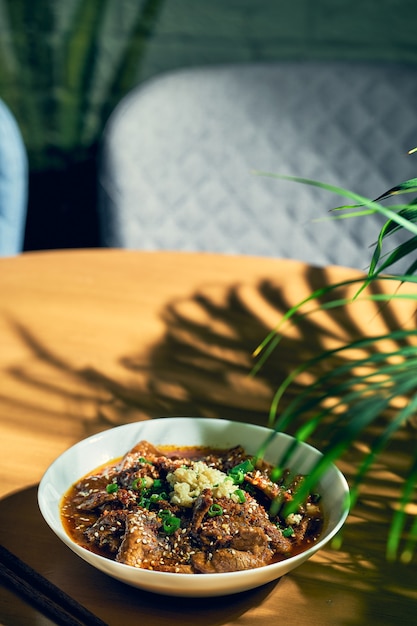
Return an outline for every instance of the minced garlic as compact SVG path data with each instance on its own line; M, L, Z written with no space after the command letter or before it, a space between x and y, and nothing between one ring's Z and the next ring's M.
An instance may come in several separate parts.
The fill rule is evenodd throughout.
M170 499L172 503L185 507L189 507L193 506L195 499L201 494L204 489L211 489L214 498L226 497L235 500L234 494L237 488L232 478L226 474L216 469L209 466L203 462L198 461L193 463L190 467L182 467L167 475L167 480L173 488Z
M297 525L301 522L302 518L302 515L300 514L292 513L287 516L285 520L287 525L293 525L291 526Z

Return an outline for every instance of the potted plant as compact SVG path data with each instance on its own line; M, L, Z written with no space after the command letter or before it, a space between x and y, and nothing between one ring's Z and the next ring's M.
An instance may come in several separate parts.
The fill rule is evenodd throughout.
M365 430L373 430L372 444L364 451L351 490L351 507L356 503L363 478L387 446L394 435L411 423L417 412L417 330L413 324L408 328L396 327L388 332L367 337L359 336L313 356L302 363L279 384L271 406L269 420L271 427L278 431L292 429L298 441L305 441L315 434L323 443L323 458L315 468L298 494L297 502L301 500L327 465L340 459ZM367 215L378 212L384 216L385 222L376 240L368 273L353 279L327 285L317 289L286 312L275 329L269 334L255 352L257 360L253 373L258 372L272 352L278 349L283 336L283 329L286 324L296 326L319 309L335 312L342 307L349 307L360 299L376 303L381 311L399 299L413 302L417 300L417 290L412 288L417 281L417 277L414 273L417 267L417 198L387 207L382 202L388 198L417 193L417 178L405 181L385 192L374 201L341 188L306 179L264 174L322 188L353 200L355 204L335 208L336 219L356 216L365 219ZM417 446L403 480L400 498L393 508L392 521L387 540L387 559L411 562L417 541L417 516L408 515L407 511L413 501L417 480ZM280 400L304 373L314 370L319 365L322 372L284 405ZM409 234L403 243L387 254L390 234L400 229ZM407 261L406 271L400 274L388 272L398 260ZM378 429L372 429L382 415L389 416ZM341 293L341 289L354 287L353 297ZM392 289L371 289L374 285L388 284ZM352 356L337 359L348 353ZM284 466L288 456L281 462Z
M4 99L16 117L24 139L30 163L29 200L25 249L60 247L94 247L100 244L96 211L96 183L97 157L100 136L109 114L123 95L136 84L149 41L164 5L164 0L148 0L126 8L109 0L90 0L86 2L57 3L50 0L34 2L5 1L2 5L2 39L0 47L0 87Z

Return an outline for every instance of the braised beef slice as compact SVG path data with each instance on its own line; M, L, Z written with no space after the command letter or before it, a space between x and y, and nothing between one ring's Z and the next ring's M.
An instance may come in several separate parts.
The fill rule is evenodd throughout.
M237 446L226 451L222 454L208 454L204 462L226 473L234 467L238 465L244 461L248 458L242 446Z
M75 486L75 490L77 491L77 494L73 501L80 501L90 494L97 491L101 491L105 490L107 485L112 481L112 477L116 476L116 472L111 469L107 469L102 474L90 476L85 477L78 482Z
M159 458L154 461L156 468L165 476L169 473L173 473L177 469L182 467L191 465L191 460L184 458L172 458L164 456L160 456Z
M136 514L127 514L126 529L119 550L116 556L116 561L145 569L155 569L159 571L187 573L191 574L193 571L189 563L191 548L189 542L189 535L180 531L170 536L160 533L161 521L154 512L139 508Z
M263 508L247 493L245 503L238 504L227 498L222 498L215 501L223 508L223 514L215 517L204 516L201 521L201 513L208 510L206 506L210 503L209 494L202 494L198 507L198 512L193 520L192 535L196 546L200 548L192 558L192 564L197 572L222 572L246 569L250 567L257 567L268 564L272 559L274 553L284 555L289 553L291 546L290 540L284 537L275 525L271 523Z
M261 528L246 527L241 530L240 535L233 538L230 543L230 547L225 548L221 548L209 553L197 553L192 559L192 564L197 573L205 573L241 571L250 568L254 568L266 565L271 562L274 552L269 546L268 537Z
M118 485L127 489L131 488L135 480L140 482L141 479L147 477L154 479L159 478L159 474L157 469L155 466L148 463L135 463L130 467L120 472L118 476Z
M139 508L136 512L127 514L125 532L120 547L116 556L116 561L138 567L142 567L148 563L151 559L158 560L162 558L162 550L158 542L157 533L160 523L155 513L149 512Z
M304 517L299 524L293 526L294 534L293 543L298 546L302 544L306 541L312 540L317 537L321 530L322 526L322 519L314 518Z
M305 537L308 530L309 521L308 518L303 518L301 522L296 525L293 526L294 533L293 543L297 544L295 545L300 545L303 541Z
M196 534L199 528L200 528L205 516L213 503L213 499L211 490L205 489L197 498L194 504L193 511L191 526L191 531Z
M111 511L101 517L91 526L85 531L84 535L87 541L101 549L107 550L111 553L116 553L118 550L121 542L121 538L125 532L126 522L126 512L118 510L119 511Z
M93 511L105 506L111 509L126 508L131 504L136 502L133 494L125 489L119 489L114 493L109 493L105 490L94 492L83 498L83 500L77 505L77 509L81 511Z
M117 497L115 493L109 493L105 490L93 492L87 496L80 498L80 503L77 504L77 509L81 511L92 511L105 504L117 501Z
M256 471L247 473L245 476L245 481L254 487L270 501L279 498L285 500L291 499L291 496L284 487L272 481L267 474L267 473L256 470Z
M118 465L118 471L122 471L128 469L137 463L139 458L143 458L151 462L162 454L157 448L147 441L143 440L136 445L128 452L124 456Z

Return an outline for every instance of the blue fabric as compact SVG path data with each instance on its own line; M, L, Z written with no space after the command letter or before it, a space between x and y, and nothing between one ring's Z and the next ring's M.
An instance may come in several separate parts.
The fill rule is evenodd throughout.
M26 219L28 191L28 161L25 146L19 128L13 115L5 103L0 100L0 256L12 256L21 252L23 248Z

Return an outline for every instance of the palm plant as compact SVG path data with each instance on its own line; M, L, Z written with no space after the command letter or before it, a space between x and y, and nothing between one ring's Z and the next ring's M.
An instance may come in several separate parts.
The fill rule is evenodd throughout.
M94 151L107 117L121 97L136 84L149 41L164 4L164 0L145 0L135 4L110 0L75 0L61 5L53 0L40 0L36 3L23 0L0 0L0 14L2 21L2 36L0 42L0 90L19 122L29 154L32 170L67 167L68 162L86 160Z
M369 337L362 336L322 352L301 364L282 381L275 393L269 415L270 426L277 431L293 429L296 442L308 440L312 435L324 442L323 456L300 490L295 504L302 500L328 465L340 458L365 430L372 431L372 445L364 452L351 489L351 506L355 504L364 477L395 435L409 423L417 412L417 329L397 327L384 333ZM374 247L368 273L359 278L322 286L288 310L275 328L256 350L257 362L253 373L258 371L282 340L285 324L297 325L318 310L335 312L338 308L351 306L359 300L374 301L380 312L397 300L417 301L417 291L412 287L417 281L415 274L417 267L417 199L387 207L382 203L385 199L417 192L417 178L405 181L384 193L374 201L341 188L306 179L262 174L322 188L352 200L355 204L334 209L337 220L357 216L363 218L373 213L383 214L385 221ZM416 445L403 483L399 501L395 505L387 540L387 557L391 560L399 558L406 563L412 559L417 541L417 516L411 517L408 513L417 483L417 447ZM319 367L323 372L316 376L313 383L306 386L284 405L282 399L290 388L303 375ZM407 234L406 241L386 254L390 235L401 229ZM387 273L397 261L411 259L404 274ZM372 289L376 285L394 285L394 290ZM388 416L379 429L373 428L382 415ZM354 290L353 298L340 291L347 287ZM283 468L293 450L288 450L286 457L280 461Z
M0 0L0 94L17 119L29 157L29 200L25 241L25 250L76 247L94 247L100 244L97 210L97 158L102 132L109 115L121 98L140 81L149 43L164 6L164 0L142 0L136 3L125 0L72 0L68 2L41 0L30 2L23 0Z

